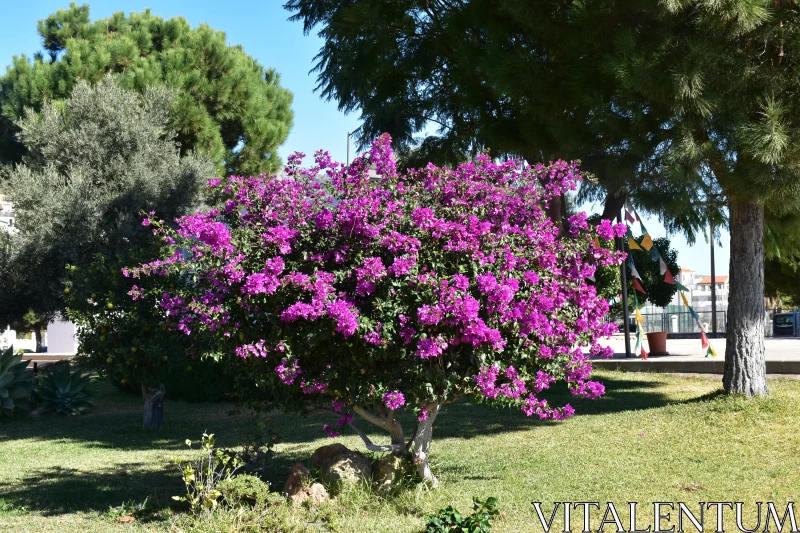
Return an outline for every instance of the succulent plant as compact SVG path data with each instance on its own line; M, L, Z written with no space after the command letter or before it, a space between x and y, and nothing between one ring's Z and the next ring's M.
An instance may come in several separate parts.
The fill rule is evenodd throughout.
M79 370L71 372L69 366L63 365L39 376L35 393L41 403L37 410L39 414L53 413L67 415L79 415L93 406L89 400L92 394L87 388L90 382L90 378Z
M0 413L9 415L13 415L15 408L20 406L20 401L24 401L30 396L33 385L32 375L26 369L28 362L22 360L22 354L13 354L13 346L0 353Z

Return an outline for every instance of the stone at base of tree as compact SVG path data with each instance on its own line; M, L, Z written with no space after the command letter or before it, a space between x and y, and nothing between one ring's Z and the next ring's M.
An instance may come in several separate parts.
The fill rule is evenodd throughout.
M331 485L336 486L346 483L372 480L372 465L370 460L360 452L351 450L340 444L333 444L317 449L312 456L311 462L313 466L320 468L323 481Z
M294 506L301 506L304 502L308 500L315 504L321 503L329 500L329 495L325 487L319 483L314 483L312 485L300 488L296 493L289 497Z
M163 383L156 386L148 386L142 385L142 393L144 401L143 426L146 429L160 428L163 423L164 413L164 399L165 389Z
M390 492L399 486L402 482L413 474L413 467L408 461L395 455L389 455L377 461L373 468L373 478L376 490L379 492Z
M303 486L307 485L310 478L309 470L301 463L297 463L291 467L290 473L284 485L283 493L288 497L289 497L297 493Z
M312 466L321 470L323 467L323 463L327 461L332 457L346 453L350 451L347 447L339 443L335 443L329 445L323 446L315 450L312 455L310 460Z
M308 499L313 503L320 503L328 500L329 496L327 491L323 485L319 483L308 484L310 479L310 474L307 468L301 463L296 463L292 468L285 484L283 493L295 506L299 506Z

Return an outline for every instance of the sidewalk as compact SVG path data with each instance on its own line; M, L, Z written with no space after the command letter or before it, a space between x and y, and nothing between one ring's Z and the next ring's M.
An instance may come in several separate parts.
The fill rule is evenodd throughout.
M619 334L600 342L601 344L612 347L616 353L612 359L593 358L593 367L598 368L618 369L630 371L666 372L685 373L702 373L723 374L726 339L711 339L710 343L717 352L718 357L705 357L705 352L702 348L700 339L667 339L668 356L652 356L645 361L638 356L634 358L625 359L624 337ZM800 374L800 338L765 338L765 348L768 374ZM635 349L635 339L631 335L631 350ZM643 346L647 352L648 348L646 339Z

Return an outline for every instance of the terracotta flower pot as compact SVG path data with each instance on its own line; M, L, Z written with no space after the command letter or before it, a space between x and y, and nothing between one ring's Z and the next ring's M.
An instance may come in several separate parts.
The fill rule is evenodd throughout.
M669 355L666 348L667 334L666 332L653 332L646 334L650 350L649 355Z

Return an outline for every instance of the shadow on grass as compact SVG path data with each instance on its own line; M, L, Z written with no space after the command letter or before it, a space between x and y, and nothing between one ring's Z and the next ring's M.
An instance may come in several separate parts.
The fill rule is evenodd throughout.
M165 426L158 430L143 430L141 426L142 408L141 400L121 393L109 385L100 383L96 409L83 416L67 419L48 417L28 417L9 424L0 425L0 441L22 439L37 441L63 440L86 443L89 447L125 450L185 450L185 439L198 440L204 431L216 434L219 447L228 447L237 445L237 418L231 415L232 403L196 404L180 402L167 402L165 409ZM647 380L603 376L601 380L606 388L606 394L596 401L573 397L564 385L554 386L546 396L551 404L557 406L569 403L575 408L577 416L602 415L634 410L659 408L675 404L686 404L713 399L719 392L688 399L678 399L658 389L666 383L655 376ZM437 437L472 438L477 436L528 430L532 427L556 423L526 417L519 409L485 404L467 398L445 406L437 421L435 430ZM306 416L275 413L272 420L281 428L280 442L284 444L301 444L324 438L322 424L334 422L334 417L324 415ZM385 436L381 431L362 420L360 425L370 436L380 439ZM400 412L398 418L410 430L415 422L413 414Z
M168 468L157 470L143 470L140 465L119 465L111 469L89 472L63 467L33 470L12 486L0 486L0 492L5 500L15 505L50 516L78 512L106 512L111 508L130 501L141 503L147 498L149 506L162 507L172 503L172 496L183 493L183 485L176 470Z
M99 386L101 394L96 400L97 408L88 415L72 418L30 417L0 426L0 442L19 439L42 442L57 441L74 441L88 448L135 451L150 450L185 450L185 438L198 439L204 430L216 434L220 447L236 446L237 419L230 415L231 404L187 404L174 401L166 405L166 427L156 431L146 431L141 428L141 402L121 394L109 386ZM146 498L155 506L173 505L171 496L183 494L184 488L176 468L168 463L156 464L151 459L146 463L117 464L110 468L87 471L67 467L37 468L35 464L19 465L28 472L18 483L0 485L0 493L6 501L49 515L86 511L102 512L131 500L140 503ZM626 378L622 375L601 378L607 392L602 399L592 401L575 398L564 388L554 388L547 397L553 405L573 404L579 416L592 416L713 400L722 393L718 391L686 399L677 399L666 392L668 382L656 376L646 380ZM504 408L463 400L447 406L436 423L435 438L470 438L526 430L555 423L528 418L517 409ZM280 442L289 445L289 449L275 457L264 477L279 492L292 464L308 459L313 441L323 438L322 424L331 421L329 416L304 417L276 413L273 421L283 428ZM374 441L384 442L386 435L362 423ZM400 419L409 430L415 421L407 412ZM69 465L70 459L67 455L62 464Z
M185 488L175 465L165 465L158 470L158 465L149 465L151 469L143 468L142 464L120 464L110 468L88 472L67 467L57 467L42 469L34 469L13 485L0 485L0 491L4 501L14 507L22 507L29 511L38 512L45 516L51 516L81 512L105 513L110 509L128 502L139 504L147 500L147 507L151 509L171 508L175 510L189 510L185 503L174 501L172 497L185 495ZM263 478L271 483L273 490L282 491L282 482L294 462L286 458L276 458Z

